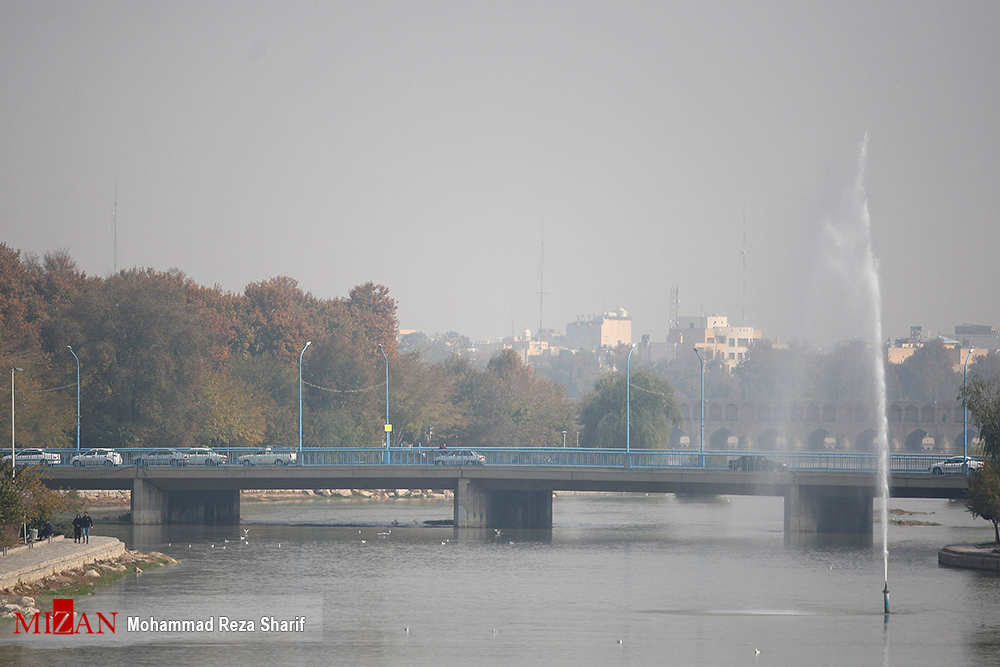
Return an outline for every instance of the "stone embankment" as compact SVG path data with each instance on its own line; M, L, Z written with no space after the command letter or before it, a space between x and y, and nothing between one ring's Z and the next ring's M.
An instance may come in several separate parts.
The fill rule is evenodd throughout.
M314 490L246 490L241 492L241 498L245 501L259 501L263 502L281 500L300 500L314 498L373 500L404 499L429 499L452 498L454 493L450 490L408 489L360 490L344 489L316 489Z
M19 585L32 584L65 571L82 567L97 561L114 559L125 554L125 544L116 538L103 536L91 536L89 544L76 543L59 535L49 539L42 540L29 546L20 546L9 549L6 555L0 557L0 591L11 590Z
M103 536L91 536L89 544L76 543L57 535L51 541L43 540L33 545L13 548L4 556L0 556L0 620L20 612L22 616L41 611L41 605L36 599L54 596L73 597L91 592L95 586L132 574L140 575L144 568L176 563L174 559L158 553L147 554L126 550L124 544L116 538Z
M1000 574L1000 547L994 544L982 545L966 544L948 545L941 549L938 554L939 565L961 568L982 570Z

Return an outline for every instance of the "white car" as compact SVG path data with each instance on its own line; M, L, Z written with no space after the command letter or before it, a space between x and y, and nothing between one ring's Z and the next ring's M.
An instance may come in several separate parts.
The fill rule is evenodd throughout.
M117 452L111 449L100 448L96 448L75 456L71 460L72 465L76 467L91 466L120 466L123 462L122 456Z
M174 467L187 465L188 461L188 455L175 449L154 449L136 455L133 459L133 463L138 467L159 466L174 466Z
M477 452L466 450L458 450L456 451L446 451L434 457L433 461L434 465L450 465L457 466L476 465L480 466L485 464L485 457Z
M240 462L245 466L262 466L266 465L283 466L292 464L297 461L297 453L289 449L273 449L267 446L266 448L255 452L240 454Z
M936 475L951 474L959 474L964 472L966 462L971 473L980 470L983 466L983 462L979 460L971 458L966 458L962 456L955 456L944 460L933 463L928 469L931 473Z
M62 459L59 454L45 451L41 449L32 449L21 449L15 452L15 465L21 466L25 465L29 466L34 465L40 465L44 466L53 465L58 465L62 463ZM11 455L3 456L3 461L7 462L11 460Z
M188 464L193 465L215 466L225 464L228 460L228 456L218 453L207 447L196 447L187 450L186 454Z

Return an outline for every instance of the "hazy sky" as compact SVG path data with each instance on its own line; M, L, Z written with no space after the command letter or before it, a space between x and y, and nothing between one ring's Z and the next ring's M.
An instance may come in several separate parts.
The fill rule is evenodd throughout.
M544 228L544 327L560 329L578 317L625 306L633 316L635 334L666 340L671 285L679 285L682 315L717 313L742 321L744 229L747 321L768 336L827 344L861 333L829 266L834 250L822 228L855 177L861 140L869 133L866 187L882 281L886 336L905 336L911 323L945 334L962 322L1000 324L997 270L1000 242L1000 3L996 2L305 2L57 2L0 0L0 241L29 253L67 250L89 275L113 271L112 215L117 178L118 267L179 268L200 283L238 292L248 283L284 273L319 297L345 296L352 286L369 280L389 286L404 328L492 338L539 325L539 260Z

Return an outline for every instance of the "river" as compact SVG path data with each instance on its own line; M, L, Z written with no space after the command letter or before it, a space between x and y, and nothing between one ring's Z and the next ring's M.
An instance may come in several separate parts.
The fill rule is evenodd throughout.
M948 543L990 541L992 526L972 519L962 504L939 500L890 500L890 507L915 512L898 518L940 525L890 525L889 581L893 614L883 616L881 548L877 541L784 540L781 498L595 494L556 496L552 532L478 531L458 534L450 527L427 527L423 521L451 518L450 500L244 502L242 527L132 527L99 524L94 532L120 536L132 548L161 551L182 561L179 565L133 577L76 602L77 612L118 612L115 635L0 639L0 662L16 665L226 665L239 664L362 665L595 665L838 665L1000 665L1000 577L937 566L937 549ZM125 619L214 619L213 632L128 631ZM306 616L302 629L263 632L261 618L290 621ZM219 631L220 617L255 621L255 632Z

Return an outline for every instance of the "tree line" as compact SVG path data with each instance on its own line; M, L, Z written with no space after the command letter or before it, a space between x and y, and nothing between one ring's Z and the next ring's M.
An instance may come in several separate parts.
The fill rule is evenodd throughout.
M67 448L76 444L77 357L80 365L81 441L83 447L298 446L299 359L302 354L303 446L368 447L384 444L385 366L388 361L391 445L445 443L466 446L556 446L563 442L563 431L575 432L575 412L559 385L538 376L510 350L479 369L455 357L436 362L423 361L421 351L402 353L397 348L397 306L386 287L369 282L355 286L344 298L322 299L302 290L293 278L279 276L247 285L241 294L201 286L177 270L127 269L106 277L85 275L65 251L34 258L0 243L0 355L14 372L16 439L20 447ZM10 432L10 414L0 410L0 430Z

